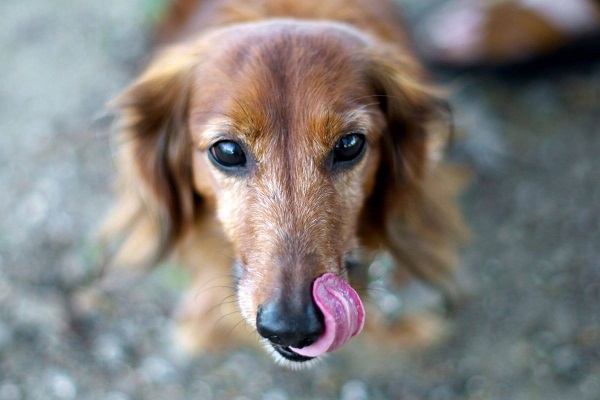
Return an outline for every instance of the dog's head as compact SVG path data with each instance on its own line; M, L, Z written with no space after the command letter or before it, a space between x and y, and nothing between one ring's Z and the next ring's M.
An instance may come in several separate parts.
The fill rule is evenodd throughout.
M243 316L287 361L308 361L289 347L301 348L319 339L325 329L322 312L315 306L310 287L316 278L328 272L347 280L347 270L366 241L377 247L394 247L392 221L398 221L402 204L415 197L436 151L438 140L431 127L436 111L436 98L422 82L422 74L412 58L385 44L377 42L342 24L281 21L249 24L212 31L194 43L171 49L160 56L118 102L125 114L127 152L132 168L129 182L140 201L128 221L131 230L143 230L140 220L149 219L159 256L169 251L205 212L215 212L236 254L239 304Z

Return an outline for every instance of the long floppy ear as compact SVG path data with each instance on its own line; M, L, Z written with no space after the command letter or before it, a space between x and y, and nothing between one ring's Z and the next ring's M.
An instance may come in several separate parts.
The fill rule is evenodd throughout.
M465 177L440 163L441 153L449 137L448 109L437 91L426 84L423 72L410 55L403 55L393 48L386 51L372 51L369 57L371 63L369 75L387 121L387 128L382 140L382 158L373 195L368 201L363 217L363 234L377 238L378 243L365 239L369 242L387 249L398 265L405 268L424 281L441 289L449 301L458 296L457 286L454 278L457 261L458 245L467 235L455 200Z
M174 47L159 55L138 79L113 102L120 114L121 127L117 145L118 190L119 199L115 208L109 215L102 229L102 236L112 242L117 241L118 250L113 261L117 264L148 265L156 262L167 254L193 220L199 200L195 197L191 182L191 145L187 127L187 119L190 88L190 74L197 59L194 51L185 47Z

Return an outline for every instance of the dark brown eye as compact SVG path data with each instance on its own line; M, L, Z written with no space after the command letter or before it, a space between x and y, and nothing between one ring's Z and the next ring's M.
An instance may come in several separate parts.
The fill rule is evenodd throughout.
M338 140L338 141L335 145L333 152L334 160L333 158L334 163L338 163L350 161L357 159L363 152L365 145L365 136L362 134L353 133L345 136Z
M223 140L225 141L220 141L210 147L209 152L213 162L223 167L229 168L242 167L246 165L246 156L243 150L239 144L233 141Z

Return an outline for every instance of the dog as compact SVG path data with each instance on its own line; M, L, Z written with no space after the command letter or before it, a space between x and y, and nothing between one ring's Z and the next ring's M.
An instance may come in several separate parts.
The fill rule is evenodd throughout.
M157 53L143 73L113 102L121 118L118 147L118 202L104 225L103 234L118 245L113 264L150 265L170 257L188 268L191 287L179 313L179 338L186 348L205 351L230 346L242 340L257 340L248 330L234 329L238 319L222 317L237 311L277 361L290 366L307 365L343 344L363 328L384 343L394 343L402 333L370 311L360 301L368 284L367 267L377 253L387 253L393 261L392 281L399 287L413 276L440 290L449 300L457 296L456 268L459 248L466 232L456 203L460 185L456 173L440 159L451 132L443 95L428 82L428 77L414 56L400 14L389 0L185 0L174 3L159 29Z

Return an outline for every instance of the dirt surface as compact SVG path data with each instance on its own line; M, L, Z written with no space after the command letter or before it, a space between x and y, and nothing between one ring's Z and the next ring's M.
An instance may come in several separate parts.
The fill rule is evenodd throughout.
M147 32L156 4L146 0L77 1L2 0L0 8L0 186L0 400L46 399L255 399L274 400L297 399L491 399L597 400L600 392L600 65L509 82L492 77L459 76L445 82L455 90L452 100L460 133L451 154L473 170L473 180L464 198L464 209L475 238L464 252L463 263L473 280L472 298L452 316L452 333L442 345L426 350L393 349L383 354L373 352L358 340L310 371L292 372L277 367L261 351L247 350L189 358L176 351L172 341L172 315L181 278L173 269L161 269L119 291L90 312L77 311L74 294L97 267L100 252L92 234L111 201L110 182L114 172L104 104L124 87L147 58ZM409 3L410 16L417 15L429 1Z

